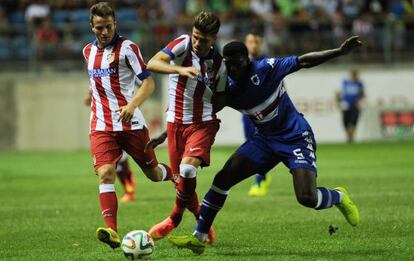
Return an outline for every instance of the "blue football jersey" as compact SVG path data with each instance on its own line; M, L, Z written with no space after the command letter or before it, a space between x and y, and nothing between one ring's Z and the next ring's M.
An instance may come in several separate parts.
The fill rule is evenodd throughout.
M349 80L344 80L342 84L342 98L341 96L342 102L342 107L345 109L349 109L349 108L357 106L357 103L362 94L364 90L363 91L364 88L362 82L358 80L357 81Z
M311 130L311 128L303 116L296 109L289 97L283 84L283 78L289 74L298 70L299 68L297 56L282 58L265 58L260 60L252 61L245 79L241 82L236 82L229 77L228 82L228 86L227 105L250 117L261 134L275 136L279 136L283 139L289 139L307 130Z

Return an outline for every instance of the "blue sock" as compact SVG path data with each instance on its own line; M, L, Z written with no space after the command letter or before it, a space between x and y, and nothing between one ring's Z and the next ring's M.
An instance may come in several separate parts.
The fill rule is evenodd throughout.
M256 174L255 177L255 184L260 185L261 182L265 180L266 180L266 175Z
M212 186L205 196L202 202L198 223L197 228L196 226L196 231L203 233L208 233L217 214L220 210L224 204L228 194L228 191L221 190L221 189L213 185Z
M336 190L331 190L324 187L318 187L317 189L318 199L318 203L316 207L314 208L317 210L324 209L332 207L332 206L340 203L340 192Z

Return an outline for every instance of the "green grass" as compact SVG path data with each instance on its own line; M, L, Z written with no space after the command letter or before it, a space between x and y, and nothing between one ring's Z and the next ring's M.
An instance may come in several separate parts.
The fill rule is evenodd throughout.
M400 143L371 143L351 145L319 145L318 150L318 185L330 187L342 185L348 189L360 209L361 221L357 228L349 226L336 208L320 211L303 208L295 200L291 178L283 164L272 170L273 182L268 196L261 198L251 198L246 195L252 180L247 180L232 190L225 206L218 216L215 223L217 238L215 245L207 249L203 255L197 258L201 260L394 260L414 260L414 142ZM95 239L95 229L104 224L99 210L97 179L92 171L89 152L70 152L0 153L0 260L126 260L119 249L113 251ZM119 231L122 235L133 229L148 229L168 215L173 203L175 192L171 183L150 183L134 164L134 170L138 175L137 201L127 204L120 204L118 214ZM202 198L208 189L215 174L235 148L213 148L212 166L199 172L197 190ZM157 241L152 260L194 260L195 256L188 250L179 250L173 247L165 240ZM195 224L194 219L188 212L174 234L191 234ZM332 224L340 228L336 234L329 236L327 227ZM165 148L157 151L160 160L166 161L167 157ZM117 184L118 195L123 190Z

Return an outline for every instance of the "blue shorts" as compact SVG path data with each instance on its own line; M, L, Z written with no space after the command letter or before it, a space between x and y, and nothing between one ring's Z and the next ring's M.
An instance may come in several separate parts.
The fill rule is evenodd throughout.
M247 116L243 114L242 116L242 120L244 133L245 139L248 140L252 138L256 132L256 128L254 124L251 119Z
M317 174L316 161L316 143L312 131L304 131L304 132L292 137L288 140L283 140L279 137L265 136L258 133L239 147L237 153L241 154L250 159L251 161L260 166L259 173L266 173L269 171L279 163L283 162L285 166L289 168L290 171L301 168L308 169Z

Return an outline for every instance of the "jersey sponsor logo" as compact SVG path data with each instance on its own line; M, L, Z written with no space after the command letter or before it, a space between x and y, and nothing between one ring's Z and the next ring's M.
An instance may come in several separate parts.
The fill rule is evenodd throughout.
M109 75L117 73L117 68L113 67L109 67L111 68L100 69L96 69L88 70L88 74L90 78L94 78L101 77L109 76Z
M298 164L307 164L309 163L305 160L295 160L294 162Z
M202 82L205 86L211 88L209 87L213 84L214 80L211 76L209 79L208 75L197 75L195 78L197 81Z
M271 59L267 59L267 64L268 64L273 68L274 68L275 60L275 58L269 58Z
M190 148L189 151L192 152L198 150L199 150L201 149L197 147L195 148Z
M253 84L257 86L260 84L260 79L258 75L256 74L254 75L250 78Z

